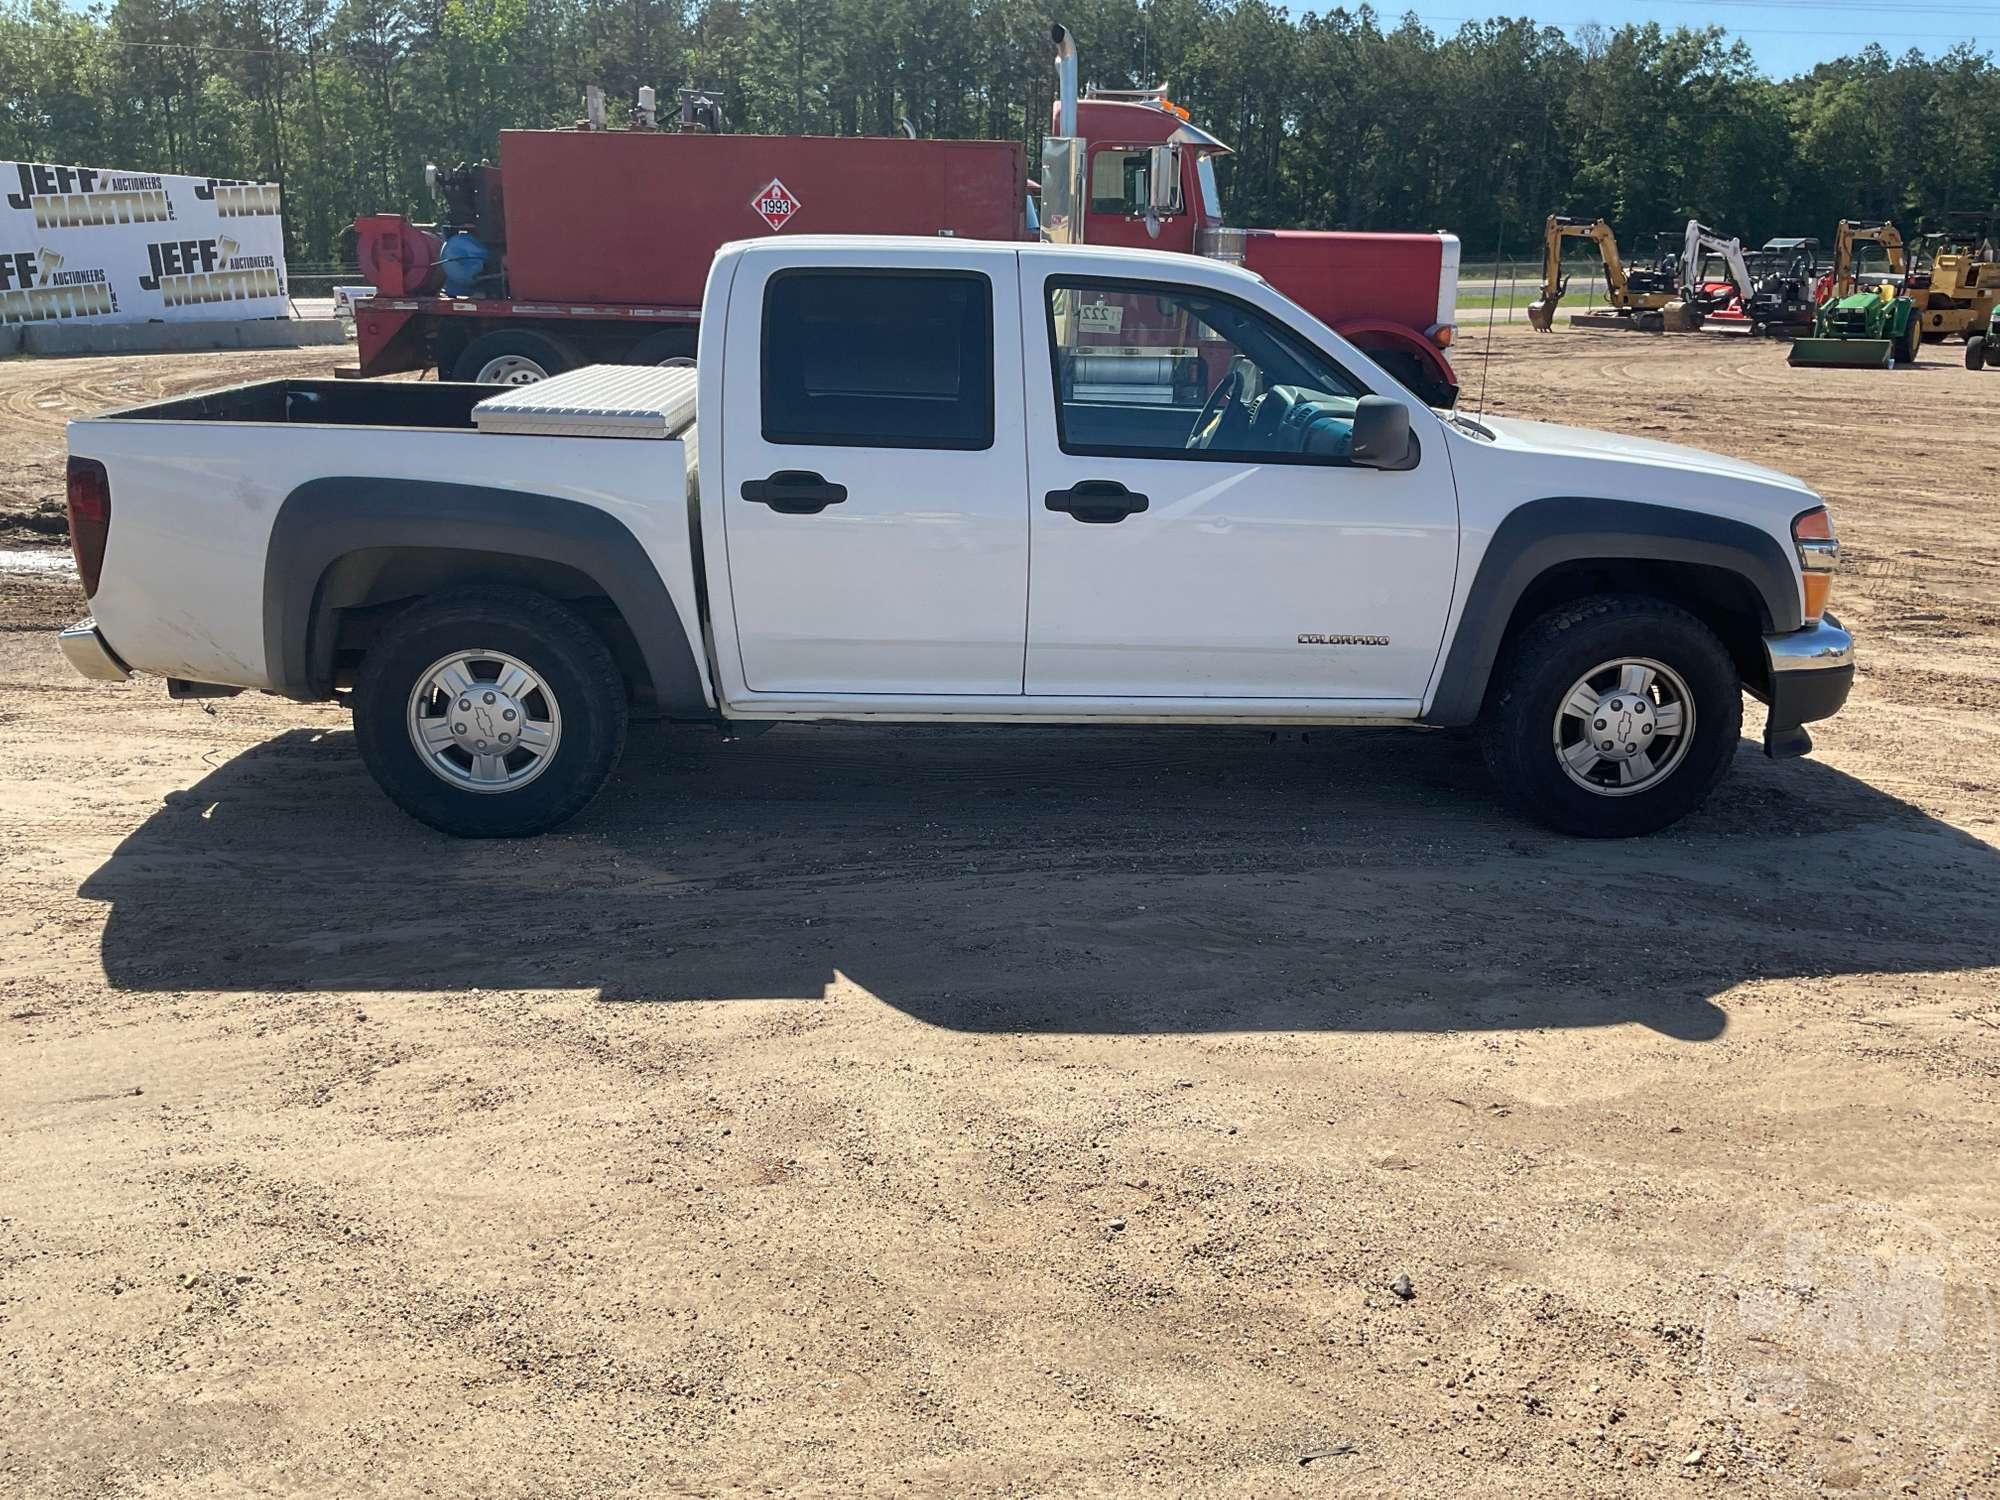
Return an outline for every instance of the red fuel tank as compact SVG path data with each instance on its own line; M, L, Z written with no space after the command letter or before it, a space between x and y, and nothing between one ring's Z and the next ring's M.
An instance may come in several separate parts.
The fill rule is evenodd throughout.
M715 249L732 240L786 233L953 235L975 239L1025 238L1026 158L1018 142L562 131L502 131L508 288L517 301L698 306Z

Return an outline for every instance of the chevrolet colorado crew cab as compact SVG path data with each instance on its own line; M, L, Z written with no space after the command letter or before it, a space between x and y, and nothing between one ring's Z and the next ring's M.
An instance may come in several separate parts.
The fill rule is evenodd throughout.
M578 812L612 772L633 715L752 729L799 719L947 723L1476 726L1502 794L1527 814L1574 835L1634 836L1666 826L1701 803L1736 755L1745 690L1769 705L1763 746L1775 758L1810 749L1804 725L1839 710L1853 680L1852 640L1825 609L1839 550L1825 507L1795 478L1691 449L1531 422L1440 413L1251 272L1165 252L929 239L797 237L724 246L708 275L695 368L588 367L529 387L283 379L73 421L68 476L73 546L94 616L62 633L66 655L88 677L157 673L183 698L248 690L351 703L359 753L386 794L422 822L461 836L533 835Z

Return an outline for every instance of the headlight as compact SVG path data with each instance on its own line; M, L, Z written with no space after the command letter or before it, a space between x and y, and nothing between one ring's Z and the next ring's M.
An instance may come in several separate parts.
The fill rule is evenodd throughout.
M1822 506L1802 513L1795 518L1791 528L1803 577L1803 614L1806 624L1816 624L1824 614L1839 561L1840 547L1827 509Z

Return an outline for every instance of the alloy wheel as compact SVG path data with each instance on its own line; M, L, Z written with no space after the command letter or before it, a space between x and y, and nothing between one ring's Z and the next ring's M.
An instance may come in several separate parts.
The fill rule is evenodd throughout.
M1603 663L1579 677L1561 701L1554 718L1551 742L1568 778L1595 795L1621 798L1652 789L1672 774L1684 760L1695 729L1695 709L1690 689L1678 673L1658 660L1627 657Z

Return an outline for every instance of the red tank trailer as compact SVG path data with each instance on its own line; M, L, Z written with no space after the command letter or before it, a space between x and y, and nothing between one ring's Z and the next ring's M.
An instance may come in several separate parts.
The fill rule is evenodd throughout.
M1214 161L1230 152L1160 91L1078 93L1074 41L1056 25L1056 132L1045 144L1041 202L1030 197L1024 150L1015 142L723 135L713 102L681 115L700 129L502 131L499 166L467 166L433 175L447 212L440 226L419 226L393 214L356 220L360 271L379 291L356 309L361 375L433 367L454 379L520 383L589 362L659 363L693 356L703 283L715 248L734 239L785 232L942 234L991 239L1048 239L1176 250L1245 263L1436 405L1451 405L1458 385L1445 353L1453 338L1459 242L1446 232L1387 234L1232 228L1223 222ZM634 122L652 118L648 98Z
M729 241L790 230L817 233L893 233L1019 239L1026 233L1026 156L1019 143L939 140L796 138L631 131L502 131L499 167L462 168L438 178L452 222L432 229L389 214L357 220L360 267L379 293L355 310L363 375L430 367L456 379L519 382L590 362L654 363L692 355L704 281L716 248Z

